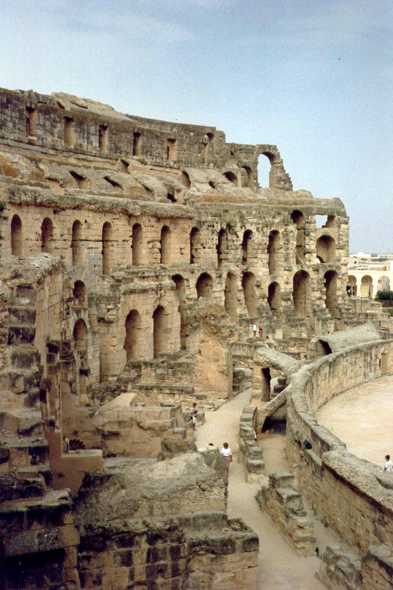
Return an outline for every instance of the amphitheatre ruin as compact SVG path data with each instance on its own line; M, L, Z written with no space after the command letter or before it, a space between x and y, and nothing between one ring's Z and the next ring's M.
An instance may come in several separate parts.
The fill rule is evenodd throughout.
M316 199L306 190L295 190L276 145L227 143L224 133L213 127L173 123L122 114L107 105L61 93L0 90L1 339L0 358L0 589L65 590L95 588L119 590L247 590L263 588L378 590L393 587L393 475L382 470L383 458L371 460L350 451L351 441L336 436L334 414L330 429L317 420L317 415L355 388L387 384L393 372L393 321L377 301L347 296L348 216L340 199ZM269 186L263 188L258 181L258 158L270 161ZM219 447L228 439L234 458L227 478ZM275 463L265 449L268 440L280 445L281 460ZM195 431L189 413L196 402L198 417ZM239 510L253 510L248 523ZM275 538L284 540L283 550L276 550ZM260 517L269 528L257 530ZM322 547L321 531L329 537ZM385 404L377 417L383 421Z

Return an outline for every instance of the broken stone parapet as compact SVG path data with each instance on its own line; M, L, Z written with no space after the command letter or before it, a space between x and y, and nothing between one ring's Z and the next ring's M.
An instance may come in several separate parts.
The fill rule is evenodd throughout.
M264 471L265 465L263 458L263 452L257 441L255 431L255 424L257 407L251 405L245 407L240 418L239 435L239 456L238 460L245 465L246 473L246 481L251 482L255 481L260 475Z
M274 522L278 524L285 538L289 540L291 544L299 555L315 555L315 547L316 539L314 533L314 527L304 508L301 494L294 489L294 477L291 473L275 472L262 485L256 496L257 501L263 511L267 512Z
M345 551L339 546L329 544L323 554L321 564L316 576L329 590L360 590L363 588L369 590L376 589L375 585L363 586L362 570L362 563L359 557L351 553ZM377 587L382 589L382 586Z

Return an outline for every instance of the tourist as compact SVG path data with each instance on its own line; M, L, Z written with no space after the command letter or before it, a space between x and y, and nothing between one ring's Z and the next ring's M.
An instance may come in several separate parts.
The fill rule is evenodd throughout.
M262 338L263 336L263 325L261 324L259 324L259 337Z
M255 324L253 324L253 336L256 337L257 331L257 325Z
M223 448L221 449L221 453L224 459L226 471L226 474L230 473L229 472L229 466L231 461L232 463L232 452L228 445L229 444L225 442L224 444L223 442Z
M393 463L390 459L390 455L386 455L385 458L385 462L386 460L384 467L384 471L391 472L392 472L393 464Z
M192 409L191 408L190 412L193 428L193 430L195 430L197 419L198 412L196 407L196 403L194 401Z

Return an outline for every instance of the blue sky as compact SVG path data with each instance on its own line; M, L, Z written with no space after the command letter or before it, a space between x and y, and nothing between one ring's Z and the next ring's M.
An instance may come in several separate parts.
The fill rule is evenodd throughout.
M0 86L12 89L30 89L47 94L62 91L110 104L120 111L142 116L188 123L212 125L225 132L228 141L244 143L272 143L278 146L295 189L306 188L316 197L343 199L350 217L350 251L393 252L393 135L392 131L393 73L393 3L386 0L242 0L48 0L13 0L0 3Z

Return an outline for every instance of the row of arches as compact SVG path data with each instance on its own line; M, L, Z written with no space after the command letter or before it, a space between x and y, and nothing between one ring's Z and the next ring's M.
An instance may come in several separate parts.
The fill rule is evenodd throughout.
M269 235L267 248L269 272L270 275L278 274L282 268L284 252L281 232L277 230L272 230ZM114 240L114 228L110 222L104 222L102 229L102 265L104 274L111 274L112 268L112 248ZM72 266L78 266L83 264L83 253L84 233L82 223L77 219L73 224L71 241L72 259ZM334 263L336 258L335 241L331 236L323 235L318 238L316 246L318 260L323 263ZM141 224L135 223L132 227L131 237L132 265L138 265L143 264L143 232ZM22 224L19 215L14 215L11 222L11 253L17 256L22 256L23 245ZM53 221L49 218L44 218L41 227L41 251L52 254L54 250L54 232ZM171 229L165 224L161 229L160 240L160 264L170 265L172 260L171 249ZM297 226L296 253L296 261L299 265L304 262L304 216L299 212L294 212L293 219ZM202 239L200 229L194 226L190 233L190 264L199 264L201 260ZM228 240L228 229L221 229L218 234L217 249L217 266L220 267L227 262L229 257ZM242 247L242 262L244 266L251 263L253 256L253 232L249 229L243 232Z

